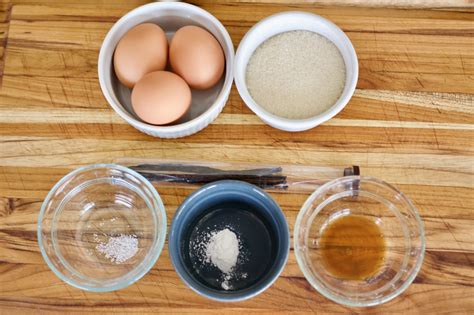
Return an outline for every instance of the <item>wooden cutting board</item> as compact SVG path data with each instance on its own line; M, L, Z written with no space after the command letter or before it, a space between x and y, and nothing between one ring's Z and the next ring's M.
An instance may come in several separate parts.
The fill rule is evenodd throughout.
M474 313L474 158L474 32L473 11L462 6L472 5L472 1L430 1L437 9L429 9L424 1L368 1L374 5L411 5L422 2L424 9L377 8L320 6L307 1L300 4L284 0L277 3L194 1L222 21L229 31L236 47L247 30L259 20L273 13L288 10L302 10L317 13L332 20L344 30L353 42L359 58L360 75L356 93L346 108L332 120L310 131L299 133L282 132L265 125L244 105L234 87L223 112L213 124L198 134L185 138L172 140L156 139L136 131L117 116L102 97L97 77L97 57L102 40L116 19L146 1L56 1L4 0L0 7L0 27L3 73L0 94L0 313L21 314L45 312L124 313L290 313L298 314L348 312L380 313L399 312L427 314L441 312ZM342 166L359 164L365 174L377 177L394 184L414 200L425 223L427 248L425 261L418 276L406 292L388 304L368 309L352 309L340 306L324 298L309 285L297 266L293 252L282 275L271 288L257 297L246 302L223 304L204 299L187 288L173 270L166 247L156 265L144 278L127 288L116 292L100 294L84 292L64 284L48 269L40 254L36 238L37 216L42 200L58 179L77 166L101 162L109 162L121 157L147 157L175 159ZM298 211L306 195L275 195L282 206L292 229ZM158 189L166 204L169 222L177 206L190 191L185 189ZM337 1L338 4L359 4L361 1Z

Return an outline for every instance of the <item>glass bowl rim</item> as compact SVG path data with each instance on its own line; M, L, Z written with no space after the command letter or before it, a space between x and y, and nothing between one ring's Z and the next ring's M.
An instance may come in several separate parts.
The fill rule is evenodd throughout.
M95 292L106 292L115 291L126 287L141 279L154 265L158 259L163 249L166 237L167 227L167 219L164 205L159 194L152 184L143 176L137 172L127 167L112 163L98 163L77 168L63 176L53 187L48 193L41 206L38 217L37 230L37 239L42 256L49 268L53 271L55 275L63 281L72 286L86 291ZM154 240L154 244L150 248L143 261L149 260L142 270L132 278L126 281L122 281L112 286L102 287L90 286L79 283L69 278L55 267L45 250L41 234L43 225L42 224L44 215L47 209L48 203L53 199L53 195L63 184L72 179L77 175L81 173L90 171L98 168L119 170L132 175L139 179L150 191L153 199L157 202L159 209L151 209L159 219L161 216L162 223L158 225L159 230L157 236ZM137 269L136 265L131 271ZM55 208L54 212L58 211Z
M351 307L366 307L379 305L387 302L393 299L405 291L415 279L421 268L425 254L426 242L425 238L424 225L419 214L417 209L411 200L402 192L394 186L382 180L368 176L345 176L330 181L319 187L308 197L300 209L296 221L293 235L294 251L298 266L303 273L306 279L311 285L317 291L325 297L337 303ZM301 248L298 244L298 235L303 227L301 226L304 214L308 211L313 200L322 193L334 185L346 182L353 182L358 181L373 183L396 192L404 202L406 202L412 212L417 224L421 244L420 253L416 258L417 260L411 273L402 285L395 291L383 297L371 300L363 301L356 301L342 297L334 294L320 285L320 281L316 280L305 266L305 258L300 255Z

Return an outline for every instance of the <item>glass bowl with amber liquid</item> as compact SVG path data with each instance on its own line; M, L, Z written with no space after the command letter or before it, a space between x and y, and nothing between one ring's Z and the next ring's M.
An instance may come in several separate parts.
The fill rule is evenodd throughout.
M305 276L312 286L324 296L338 303L349 306L362 307L377 305L388 301L399 295L412 283L420 269L424 255L425 245L423 224L414 204L398 189L378 179L358 176L347 176L330 182L322 186L311 195L300 210L295 227L294 236L295 254L299 265Z

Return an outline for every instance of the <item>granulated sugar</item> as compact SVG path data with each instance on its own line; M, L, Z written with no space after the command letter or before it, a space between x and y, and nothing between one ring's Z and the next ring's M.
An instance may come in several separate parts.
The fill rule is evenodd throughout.
M121 234L121 235L114 237L110 237L107 243L101 242L99 241L97 245L96 244L96 249L99 253L104 254L106 258L115 263L120 264L126 261L131 258L137 253L138 249L138 240L136 235L125 235Z
M327 110L335 103L342 93L345 83L345 64L339 51L333 43L321 35L308 31L290 31L272 37L259 46L249 60L246 71L246 84L251 95L255 102L270 112L280 117L295 119L303 119L313 117Z

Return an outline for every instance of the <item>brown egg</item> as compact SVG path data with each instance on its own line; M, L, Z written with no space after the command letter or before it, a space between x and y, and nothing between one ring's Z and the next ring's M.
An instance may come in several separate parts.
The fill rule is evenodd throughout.
M170 64L174 72L181 76L189 85L192 88L201 90L210 88L216 84L222 76L225 68L225 57L221 46L214 36L203 28L195 26L186 26L179 29L174 35L170 44Z
M174 73L166 71L157 71L146 74L142 79L137 82L132 91L131 98L132 106L136 114L145 122L156 125L162 125L174 122L183 116L189 108L191 103L191 91L189 87L183 79Z
M158 25L150 23L143 23L129 30L120 40L114 52L114 69L117 77L121 83L130 88L131 88L146 74L155 71L165 69L167 61L168 49L168 44L166 36L164 32Z

